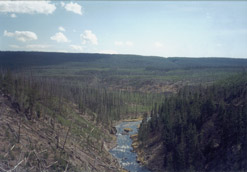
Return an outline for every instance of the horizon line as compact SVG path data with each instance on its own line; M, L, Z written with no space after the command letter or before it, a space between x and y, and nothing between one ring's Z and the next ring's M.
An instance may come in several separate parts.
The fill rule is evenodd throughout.
M94 53L90 52L92 53L86 52L64 52L60 51L62 52L56 51L30 51L20 50L16 51L10 50L0 50L0 52L16 52L33 53L53 53L70 54L92 54L109 55L118 55L137 56L150 57L167 58L217 58L221 59L225 58L232 59L247 59L247 57L239 58L241 57L230 57L214 56L169 56L165 57L165 56L152 55L148 55L132 54L120 54L116 53L112 54L108 53L102 53L96 52Z

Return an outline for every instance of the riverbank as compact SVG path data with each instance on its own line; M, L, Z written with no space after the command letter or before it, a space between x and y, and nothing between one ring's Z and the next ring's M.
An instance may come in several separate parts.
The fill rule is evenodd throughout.
M141 118L137 118L133 119L127 119L116 121L114 121L112 125L114 126L109 130L109 133L112 138L110 142L105 142L104 148L109 152L111 152L109 151L117 147L117 131L116 126L119 125L124 122L132 122L137 121L143 119ZM121 167L120 163L119 163L118 159L111 154L112 155L112 159L115 159L112 161L114 161L118 162L119 166ZM127 172L129 171L123 168L122 168L118 170L120 170L120 172Z
M111 150L109 151L112 155L118 159L118 161L123 169L125 169L131 172L133 171L138 172L150 172L140 164L136 162L136 154L133 150L131 144L132 146L132 140L130 137L131 135L136 134L137 134L138 130L139 129L137 129L141 121L141 118L137 119L139 120L135 119L122 120L122 122L117 125L116 126L117 131L116 135L117 139L117 146ZM127 129L125 128L128 128L128 132L124 131Z
M123 122L137 122L142 121L143 118L141 117L137 117L139 118L127 119L123 120Z
M117 145L117 140L116 131L117 133L116 128L116 126L124 122L135 122L142 121L143 118L141 116L137 118L133 118L132 120L132 118L120 120L118 121L114 121L112 125L113 127L112 126L111 131L109 131L111 135L112 139L112 141L108 143L106 143L108 150L110 150L116 147ZM138 127L136 128L139 128L139 124ZM115 133L114 131L115 129Z
M137 155L137 160L136 158L137 163L139 163L143 165L144 167L146 164L146 162L144 158L146 156L142 156L144 155L144 152L140 149L139 148L140 144L141 144L139 140L138 142L138 134L133 134L135 135L131 135L130 137L132 140L132 145L131 145L133 149L133 150Z
M153 137L148 141L145 141L144 143L140 141L138 141L138 134L135 134L130 136L130 137L133 141L131 147L132 145L133 150L137 155L136 161L147 168L152 171L162 171L166 170L164 169L162 160L164 159L164 150L163 143L159 141L161 136L157 136Z

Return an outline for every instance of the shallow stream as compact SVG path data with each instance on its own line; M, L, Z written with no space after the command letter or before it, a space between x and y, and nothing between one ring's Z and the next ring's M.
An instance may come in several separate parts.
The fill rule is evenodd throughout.
M125 169L131 172L150 172L149 170L144 167L140 164L136 162L136 158L137 156L135 152L133 152L133 148L131 147L132 141L130 137L130 135L136 134L137 132L137 128L141 121L137 121L139 122L123 122L116 126L117 132L117 146L111 150L110 151L111 154L117 158L121 166ZM126 134L126 132L124 135L124 128L130 128L133 130Z

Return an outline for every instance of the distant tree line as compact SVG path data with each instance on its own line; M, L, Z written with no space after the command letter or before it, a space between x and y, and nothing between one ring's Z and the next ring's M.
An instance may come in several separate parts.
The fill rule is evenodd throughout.
M0 67L7 67L12 69L28 67L33 66L43 66L64 64L70 62L74 62L79 63L81 67L112 68L126 68L131 69L142 68L148 70L155 70L167 71L177 69L205 68L210 68L214 67L218 68L225 67L229 67L246 68L247 64L247 59L219 58L191 58L177 57L167 58L151 56L130 55L112 54L101 54L79 53L69 53L47 52L33 52L11 51L0 51Z

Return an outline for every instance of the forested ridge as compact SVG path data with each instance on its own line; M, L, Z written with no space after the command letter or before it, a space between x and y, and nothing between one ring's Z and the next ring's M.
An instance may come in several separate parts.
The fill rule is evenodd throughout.
M139 150L144 158L143 163L153 170L160 171L238 171L247 171L247 79L247 74L244 73L205 88L205 86L185 87L175 95L165 99L162 105L152 110L150 119L144 118L140 128L138 138L140 142Z
M118 68L145 68L148 70L163 70L165 71L175 69L204 68L223 67L244 67L247 65L247 61L244 59L236 59L223 57L221 58L209 57L205 58L173 57L163 58L165 57L151 56L146 56L126 54L113 54L73 53L67 53L45 52L36 52L14 51L0 51L0 65L11 68L17 68L35 66L40 66L55 65L64 64L70 62L75 62L79 65L83 67L98 67L107 68L111 67Z

